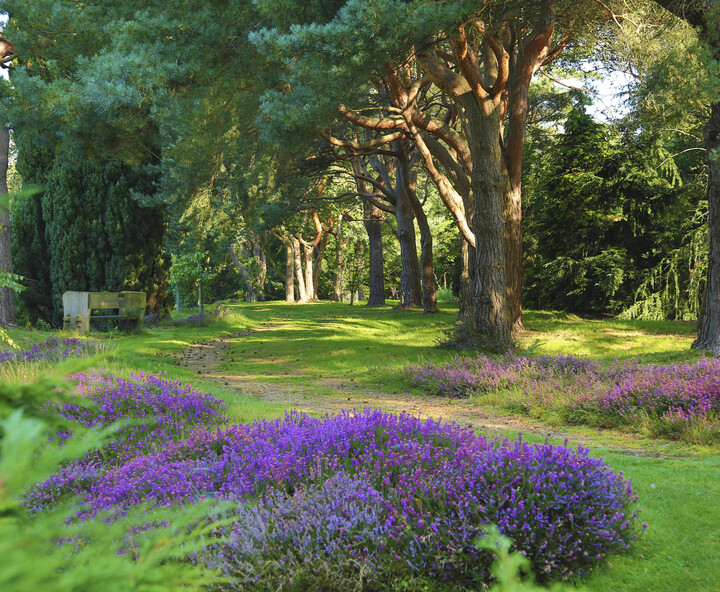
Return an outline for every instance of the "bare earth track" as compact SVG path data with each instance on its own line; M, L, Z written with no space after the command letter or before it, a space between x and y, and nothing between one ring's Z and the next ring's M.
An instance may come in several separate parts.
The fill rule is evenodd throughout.
M257 330L236 333L226 337L193 344L179 355L179 363L199 375L205 380L214 381L236 389L243 394L266 401L282 404L291 409L314 415L336 414L345 409L378 408L391 413L407 412L422 417L452 421L490 434L502 431L511 431L540 434L562 439L566 437L578 443L583 443L587 440L574 435L568 436L547 426L534 425L512 417L492 413L467 401L429 396L419 396L405 392L388 393L384 392L361 390L353 380L326 377L308 380L303 386L299 386L271 381L264 381L258 376L234 374L221 366L228 361L241 361L231 357L231 346L241 342L243 337L263 331L271 331L276 325L267 325ZM317 395L317 386L334 391L337 396Z

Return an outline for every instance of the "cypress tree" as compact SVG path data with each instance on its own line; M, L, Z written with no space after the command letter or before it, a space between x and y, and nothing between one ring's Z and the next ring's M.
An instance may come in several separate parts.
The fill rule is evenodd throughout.
M164 213L161 207L142 207L133 197L133 191L145 192L151 189L152 181L147 174L114 160L74 162L68 158L59 157L41 176L42 168L36 168L33 181L43 183L44 191L41 198L22 200L15 212L15 248L18 273L30 278L31 288L22 295L31 322L41 317L57 325L62 323L62 294L67 290L90 291L110 291L133 290L145 291L155 311L164 307L168 292L164 287L167 271L162 262L161 247L165 226Z

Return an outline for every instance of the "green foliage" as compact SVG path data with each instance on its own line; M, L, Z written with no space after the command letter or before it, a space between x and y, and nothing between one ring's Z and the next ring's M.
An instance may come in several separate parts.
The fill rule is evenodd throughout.
M0 288L8 289L12 289L14 292L18 293L22 292L25 288L20 282L24 279L22 276L15 274L2 270L0 270Z
M639 303L632 315L645 314L647 318L688 318L698 307L687 303L695 299L704 282L701 237L691 238L701 224L701 216L689 217L699 206L702 194L698 182L698 157L677 164L673 157L675 146L671 141L651 131L635 128L630 120L614 127L594 121L580 108L569 113L565 128L546 158L538 183L526 197L530 232L527 244L531 258L526 267L526 298L536 306L575 311L600 311L619 312ZM675 273L684 268L696 270L701 274L694 277L689 271ZM658 297L663 303L658 314Z
M12 201L12 248L14 268L24 276L27 288L18 300L19 305L31 324L35 324L40 316L47 317L52 307L52 291L49 270L49 256L45 234L45 225L42 215L41 196L31 194L16 196Z
M530 562L527 557L517 552L509 551L513 545L512 540L501 535L495 526L486 529L487 536L477 541L477 546L481 549L489 551L495 554L496 558L491 567L491 572L496 582L489 588L489 592L539 592L543 590L553 592L582 592L583 588L557 583L553 584L550 588L537 586L533 582L530 570Z
M276 27L261 29L252 33L250 39L260 51L276 61L286 65L285 75L286 91L270 90L263 95L258 120L264 136L271 141L293 142L315 138L318 130L334 121L338 105L348 102L354 104L366 91L364 84L386 65L405 61L413 46L424 43L431 37L478 8L480 2L417 0L405 2L390 0L349 0L329 3L286 0L282 3L262 1L255 3L259 10Z
M649 271L635 292L634 303L618 316L623 319L660 320L667 319L695 320L699 318L705 291L708 269L708 226L704 224L690 231L681 247L673 250Z
M133 167L125 166L114 160L74 162L67 158L59 158L49 166L45 163L44 192L41 198L27 198L17 201L13 231L16 269L28 277L30 289L22 297L32 323L40 316L58 325L62 312L62 295L66 290L99 291L144 290L157 306L161 308L157 295L163 281L161 270L160 247L164 231L164 215L160 207L141 207L134 198L134 192L151 193L153 178ZM23 162L23 171L32 166L32 162Z
M195 252L193 253L181 254L173 257L170 273L171 282L184 294L191 294L198 289L202 289L203 284L214 275L212 267L209 265L210 261L209 253Z
M108 433L73 438L63 447L42 443L50 434L48 424L36 418L27 417L17 410L0 421L2 432L0 463L0 551L3 559L0 569L0 588L17 592L41 590L62 592L98 589L121 592L129 591L200 590L212 575L181 560L190 552L199 548L198 533L189 535L189 527L201 519L208 506L201 505L181 513L161 512L145 513L139 512L111 524L103 516L71 526L64 520L68 516L62 509L29 517L19 503L25 490L50 475L61 463L80 455L98 444ZM34 400L53 396L41 384L31 386ZM155 524L154 528L144 529L143 524ZM123 555L117 553L123 548L127 549Z

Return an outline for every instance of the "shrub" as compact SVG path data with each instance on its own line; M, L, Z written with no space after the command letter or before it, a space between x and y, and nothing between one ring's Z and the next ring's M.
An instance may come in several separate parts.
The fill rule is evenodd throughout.
M144 316L143 323L143 327L149 329L156 328L160 327L163 318L160 314L156 313L151 313Z
M68 338L61 339L56 336L51 336L45 340L32 345L29 349L0 352L0 363L15 362L31 362L46 361L55 362L63 360L69 357L85 357L96 353L101 347L97 341Z
M29 517L19 502L28 487L43 479L61 463L85 452L90 446L97 445L99 435L74 440L63 447L52 446L38 447L48 432L49 426L39 419L25 417L19 410L0 420L0 428L6 436L0 442L0 540L0 589L16 592L65 592L69 590L102 590L106 592L162 592L179 590L198 591L214 580L213 575L201 566L179 561L190 550L199 549L200 529L188 530L208 511L207 507L190 508L181 514L161 510L150 514L138 510L134 516L112 523L103 516L73 525L67 525L65 509ZM35 399L55 396L53 390L41 384L26 385ZM117 553L128 531L135 531L132 554L121 555ZM149 520L158 525L152 529L141 528Z
M691 442L716 442L720 440L720 360L702 360L693 363L643 366L634 361L616 363L603 368L590 360L566 356L530 358L508 354L498 360L481 355L474 358L459 357L444 365L429 363L410 365L405 370L405 375L410 384L426 389L428 393L447 397L469 397L509 389L504 405L516 411L528 412L537 408L543 412L554 411L570 423L586 423L601 427L621 427L648 432L652 435L686 439Z
M108 469L138 456L152 451L174 441L179 441L196 428L209 429L226 424L224 403L211 395L199 393L190 386L164 379L157 375L140 373L131 375L131 380L99 375L75 375L72 379L76 381L75 400L70 399L45 405L44 411L53 412L77 427L99 429L124 421L112 441L97 449L89 451L80 459L70 462L41 485L30 492L25 501L27 507L37 511L45 508L71 493L79 493ZM71 437L73 433L66 429L56 433L54 439L64 441Z
M80 517L108 510L121 514L146 501L161 505L184 505L207 497L240 503L228 543L220 543L205 559L256 590L274 589L295 578L332 577L344 586L364 577L380 586L391 577L421 577L457 585L479 585L488 580L489 555L474 545L487 523L497 524L501 533L516 541L516 549L526 555L542 579L573 578L592 569L610 553L626 549L636 535L635 495L622 475L614 475L601 460L590 458L587 449L531 445L524 442L490 441L454 424L368 410L355 415L348 413L320 420L294 413L281 420L233 426L213 434L204 430L96 474L79 500L86 506Z
M597 371L598 365L589 360L572 356L546 356L534 358L507 353L498 360L481 354L475 358L457 357L450 362L440 366L430 362L408 365L405 370L406 377L412 385L426 388L430 394L460 398L495 391L531 381L578 375Z

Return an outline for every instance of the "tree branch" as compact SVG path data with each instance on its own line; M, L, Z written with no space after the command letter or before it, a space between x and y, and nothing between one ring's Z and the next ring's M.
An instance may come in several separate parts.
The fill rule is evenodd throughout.
M457 59L457 64L467 83L479 100L483 100L489 97L489 92L481 83L479 77L479 70L477 57L467 43L467 39L464 27L459 26L453 40Z

